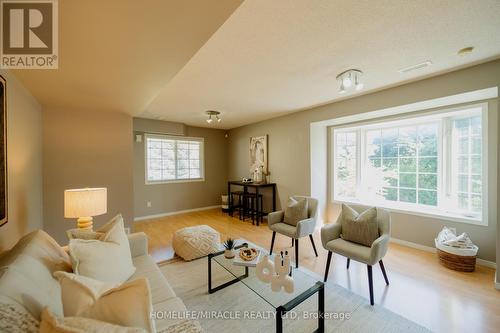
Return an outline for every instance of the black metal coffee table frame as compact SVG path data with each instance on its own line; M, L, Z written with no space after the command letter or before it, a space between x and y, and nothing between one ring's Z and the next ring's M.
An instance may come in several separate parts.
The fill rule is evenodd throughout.
M314 285L285 304L275 308L276 312L276 333L283 333L283 316L295 308L315 294L318 293L318 328L312 332L315 333L323 333L325 328L324 321L324 309L325 305L324 300L324 283L319 281ZM248 272L249 268L244 265L245 273L234 279L215 287L212 287L212 259L217 256L223 255L225 251L219 251L208 255L208 290L209 294L214 293L231 285L241 281L249 276ZM237 249L248 246L247 242L235 247ZM253 290L249 286L249 289Z

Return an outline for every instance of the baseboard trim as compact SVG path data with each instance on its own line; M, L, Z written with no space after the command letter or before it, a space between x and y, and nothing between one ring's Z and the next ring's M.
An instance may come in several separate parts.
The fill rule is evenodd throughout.
M221 205L216 205L212 206L202 207L177 211L163 213L144 216L136 217L134 218L134 222L146 220L151 219L159 218L163 217L176 215L193 212L208 210L217 208L221 208Z
M500 290L500 282L497 281L500 281L498 277L498 270L497 270L495 275L495 279L494 284L495 282L495 288L498 290Z
M422 250L427 252L436 253L436 248L423 245L391 237L390 242L401 245L403 245L408 247L417 249ZM497 267L496 263L478 258L476 260L477 265L478 265L491 268L496 269Z

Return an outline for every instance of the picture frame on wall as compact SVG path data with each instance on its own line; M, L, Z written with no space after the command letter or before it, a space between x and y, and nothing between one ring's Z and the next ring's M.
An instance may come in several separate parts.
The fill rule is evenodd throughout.
M8 192L7 179L7 102L6 81L4 77L0 75L0 130L1 128L0 135L0 191L0 227L6 224L8 220L8 197L7 190Z
M262 136L250 137L250 168L251 172L262 167L262 173L267 174L268 170L268 151L267 135Z

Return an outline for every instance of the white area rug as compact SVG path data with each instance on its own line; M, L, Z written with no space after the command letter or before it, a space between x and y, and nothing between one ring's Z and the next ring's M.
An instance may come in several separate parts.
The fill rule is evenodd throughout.
M188 310L194 315L205 314L209 311L217 311L216 315L221 318L197 318L206 332L253 332L275 332L274 309L267 303L241 283L234 284L213 294L208 294L207 280L208 276L207 258L202 258L189 262L185 262L181 260L172 260L160 264L160 268L176 293L184 302ZM326 284L325 297L325 312L333 318L324 321L326 332L430 332L427 329L392 312L380 306L370 306L368 300L347 290L340 286L330 282ZM305 319L303 314L310 314L317 310L318 299L316 294L295 309L296 318L287 318L284 322L284 332L311 332L317 328L317 319ZM230 280L231 276L215 262L211 265L214 286ZM321 281L321 277L312 272L302 269L315 276ZM252 314L257 318L249 318Z

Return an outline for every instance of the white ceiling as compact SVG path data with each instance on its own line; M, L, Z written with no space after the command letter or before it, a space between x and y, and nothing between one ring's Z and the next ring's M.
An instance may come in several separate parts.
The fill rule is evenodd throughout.
M276 0L251 0L243 3L190 60L160 91L144 112L135 112L135 116L183 122L189 125L224 128L232 128L333 101L346 96L337 94L336 75L350 67L363 70L364 93L438 73L466 65L492 59L500 55L500 0L471 1L467 0L422 0L416 1L384 0L375 1L319 0L284 1ZM207 125L204 111L210 109L222 111L222 123ZM419 63L431 59L433 66L404 74L399 73L398 69ZM475 46L474 53L459 57L456 52L466 46Z

